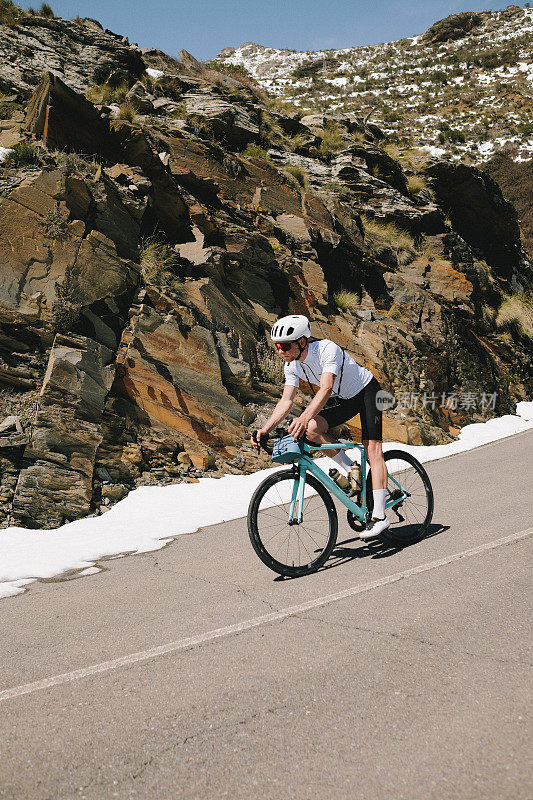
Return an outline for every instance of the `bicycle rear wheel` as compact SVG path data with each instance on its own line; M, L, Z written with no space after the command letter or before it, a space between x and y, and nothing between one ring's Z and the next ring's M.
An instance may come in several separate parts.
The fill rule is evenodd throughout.
M391 524L389 528L381 534L383 538L399 545L412 544L425 536L432 518L434 503L433 492L429 478L423 466L409 453L398 450L391 450L383 454L389 474L387 485L387 515ZM369 470L367 478L367 500L368 510L372 512L373 504L371 471ZM395 480L409 496L390 507L388 505L394 497L401 498L401 492Z
M323 485L312 475L306 474L306 490L303 502L303 517L301 522L289 524L289 509L295 482L299 482L299 476L291 469L272 474L258 487L251 500L248 513L248 529L252 545L259 558L272 570L283 576L298 577L312 573L325 563L336 543L338 524L336 509L330 495Z

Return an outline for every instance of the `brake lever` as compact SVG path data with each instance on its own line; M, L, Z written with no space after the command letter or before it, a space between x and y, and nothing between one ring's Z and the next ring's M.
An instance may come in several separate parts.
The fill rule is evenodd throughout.
M252 433L252 438L256 444L258 444L259 448L265 450L268 454L267 443L269 438L269 434L264 434L259 437L257 436L258 432L256 429Z

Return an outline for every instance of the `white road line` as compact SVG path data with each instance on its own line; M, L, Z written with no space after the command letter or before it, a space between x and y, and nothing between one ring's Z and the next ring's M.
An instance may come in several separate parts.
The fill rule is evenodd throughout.
M527 538L533 534L533 527L467 550L387 576L370 583L350 588L285 609L201 634L128 655L112 660L0 691L0 702L63 684L79 680L96 674L108 672L121 667L145 661L160 656L194 647L217 639L246 631L270 623L278 621L360 594L388 585L403 579L439 568L468 557L487 552L502 546Z

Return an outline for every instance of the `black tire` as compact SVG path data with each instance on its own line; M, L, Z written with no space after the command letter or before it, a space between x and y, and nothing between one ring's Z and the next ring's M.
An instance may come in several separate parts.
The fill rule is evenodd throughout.
M252 496L248 512L248 531L253 548L265 565L280 575L291 577L300 577L316 571L326 562L336 543L338 524L337 512L331 497L325 487L312 475L307 473L305 483L317 493L304 498L304 511L302 524L288 525L288 511L293 483L298 477L293 470L285 470L273 474L263 481ZM286 487L282 487L284 482L290 482Z
M420 540L426 535L433 515L434 503L433 492L429 478L424 468L416 458L407 452L399 450L391 450L384 453L385 462L397 461L395 467L400 467L399 471L394 471L394 476L404 488L409 492L410 496L397 506L387 510L387 515L391 523L390 527L381 534L383 538L397 545L406 545ZM373 506L371 470L367 476L367 504L370 514ZM389 475L387 489L391 492L397 491L397 486L391 480Z

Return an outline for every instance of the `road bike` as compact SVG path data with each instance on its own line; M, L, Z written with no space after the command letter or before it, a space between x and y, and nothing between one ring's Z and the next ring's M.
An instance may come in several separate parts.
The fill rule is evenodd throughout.
M290 468L273 472L259 485L251 499L247 518L249 535L255 551L261 560L271 569L282 576L300 577L314 572L324 565L335 547L338 529L338 516L333 497L346 507L348 524L356 532L361 532L371 515L373 505L372 478L364 446L360 443L343 440L333 444L314 444L304 439L297 440L289 435L282 435L274 441L273 447L261 442L276 464L291 464ZM430 480L423 466L410 453L399 450L388 450L384 455L388 471L387 497L385 507L391 526L381 534L383 539L399 547L418 541L426 535L433 515L434 500ZM359 449L362 484L359 491L345 492L313 459L329 450L354 449Z

